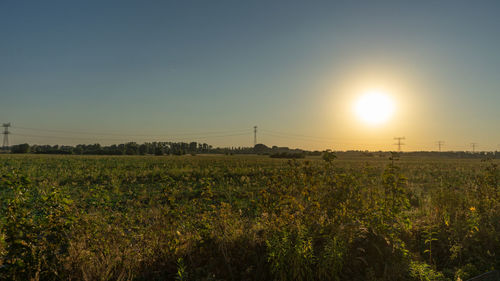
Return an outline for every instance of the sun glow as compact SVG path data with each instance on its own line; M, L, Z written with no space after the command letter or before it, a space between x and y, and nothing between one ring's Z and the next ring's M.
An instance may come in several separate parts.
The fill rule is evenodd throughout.
M379 125L387 122L393 114L395 110L395 106L394 102L387 94L382 91L374 90L367 91L355 102L354 110L359 119L365 123L372 125Z

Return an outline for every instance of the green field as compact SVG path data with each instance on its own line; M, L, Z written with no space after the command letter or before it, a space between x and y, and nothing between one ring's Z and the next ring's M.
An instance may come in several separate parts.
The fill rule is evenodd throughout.
M315 158L295 160L273 159L263 156L101 156L70 156L0 155L0 203L0 279L7 280L447 280L465 279L500 267L500 173L497 167L498 160L463 159L403 158L394 161L380 157L341 158L328 162Z

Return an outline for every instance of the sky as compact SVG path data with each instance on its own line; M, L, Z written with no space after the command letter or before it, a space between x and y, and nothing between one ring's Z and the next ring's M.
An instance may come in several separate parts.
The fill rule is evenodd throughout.
M500 1L230 1L127 1L38 1L2 0L0 6L0 122L11 122L10 144L24 143L37 144L120 143L130 141L200 141L216 146L253 146L253 127L257 126L258 143L307 149L364 150L395 150L393 137L405 137L403 150L437 150L437 141L444 141L443 150L471 151L471 143L477 143L476 150L500 150ZM394 101L396 111L387 122L375 126L359 120L352 107L363 93L374 89L380 90Z

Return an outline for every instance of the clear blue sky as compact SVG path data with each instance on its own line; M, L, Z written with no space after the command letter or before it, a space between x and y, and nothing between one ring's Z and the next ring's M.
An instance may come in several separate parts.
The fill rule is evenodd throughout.
M500 1L123 1L6 1L0 1L0 122L12 122L11 143L63 144L166 140L199 140L218 146L249 146L253 144L252 126L259 126L259 143L315 149L394 149L392 137L406 136L407 150L435 149L437 140L446 141L445 149L468 150L470 142L478 142L478 149L496 150L500 144ZM398 110L391 122L382 127L368 128L348 111L356 87L375 87L384 86L398 102Z

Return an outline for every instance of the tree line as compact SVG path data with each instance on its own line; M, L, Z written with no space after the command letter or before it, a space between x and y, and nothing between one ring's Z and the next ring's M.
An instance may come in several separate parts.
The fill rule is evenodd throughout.
M98 144L80 144L75 146L63 145L31 145L27 143L10 146L10 152L18 154L28 153L39 154L62 154L85 155L178 155L207 153L212 154L224 154L228 155L239 154L254 154L269 155L280 158L302 158L306 155L322 155L319 151L313 152L297 149L291 149L287 147L268 147L262 144L258 144L253 147L214 147L206 143L190 142L148 142L141 144L134 142L129 142L121 144L115 144L106 146Z
M223 154L227 155L240 154L253 154L268 155L273 158L303 158L306 156L320 156L325 154L325 151L311 151L275 146L269 147L263 144L258 144L253 147L214 147L206 143L190 142L148 142L141 144L134 142L129 142L121 144L115 144L106 146L98 144L80 144L75 146L61 145L30 145L26 143L10 146L10 153L57 154L90 155L155 155L159 156L164 155L207 154ZM401 152L399 156L420 157L468 158L500 158L500 152L478 152L474 153L463 151L434 152L430 151L417 151L413 152ZM334 153L340 157L381 157L385 158L390 156L389 152L380 151L374 152L353 150L345 151L336 151L326 150Z
M213 150L212 146L205 143L189 142L148 142L141 144L134 142L130 142L122 144L116 144L105 146L98 144L80 144L75 146L61 145L30 145L26 143L12 146L10 150L14 153L55 154L93 155L178 155L202 153L209 153Z

